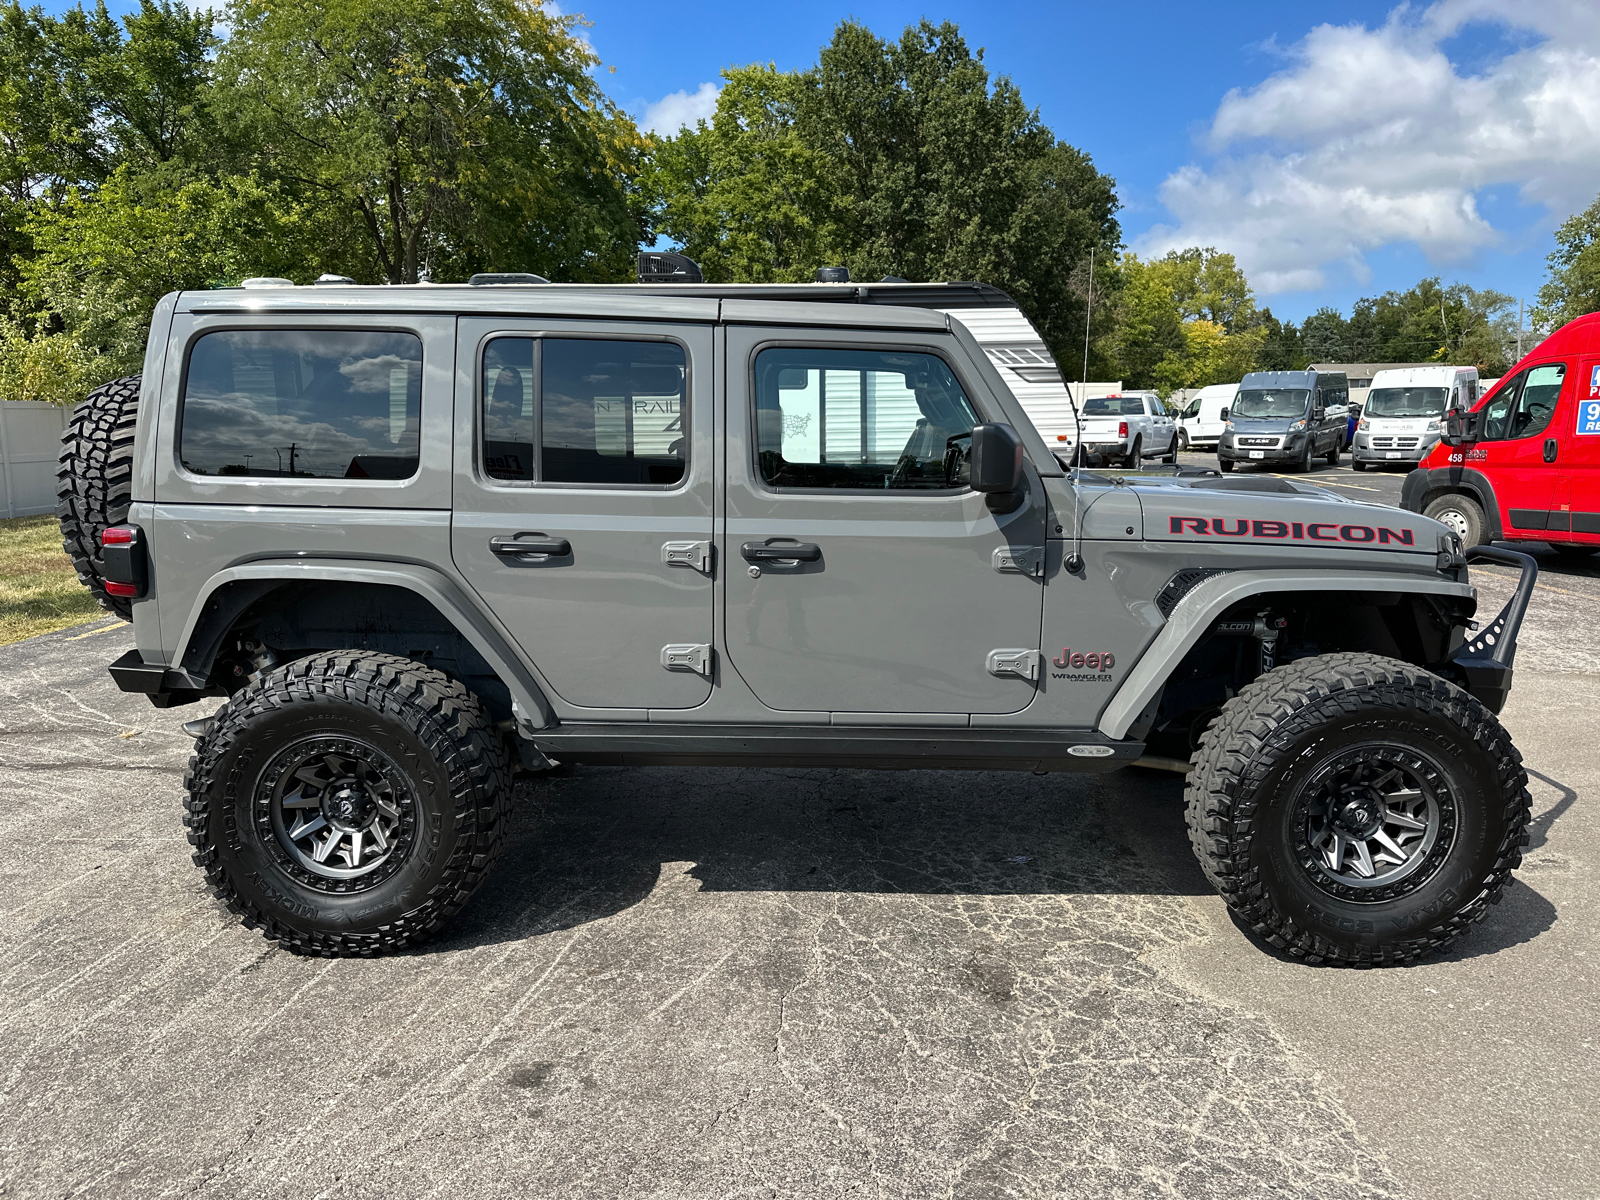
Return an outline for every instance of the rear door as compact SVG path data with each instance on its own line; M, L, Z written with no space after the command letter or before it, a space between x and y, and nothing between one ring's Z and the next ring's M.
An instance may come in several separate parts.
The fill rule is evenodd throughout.
M1033 700L1040 666L1045 501L1036 475L1021 508L997 515L965 483L965 455L974 421L1005 418L982 410L970 368L953 338L931 334L914 346L865 331L728 327L726 583L725 634L730 663L763 703L778 710L834 714L835 722L872 722L877 714L921 714L927 724L964 725L969 715L1015 713Z
M713 326L474 317L458 322L455 483L452 546L455 565L521 645L557 697L571 705L598 710L682 709L704 703L711 690L713 487Z
M1175 435L1175 422L1166 404L1157 397L1145 397L1146 410L1151 419L1152 434L1146 447L1147 452L1160 450L1163 454L1172 443Z

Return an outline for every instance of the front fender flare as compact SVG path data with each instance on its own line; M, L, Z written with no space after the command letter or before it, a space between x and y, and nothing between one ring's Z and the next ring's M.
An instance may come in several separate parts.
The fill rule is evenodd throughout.
M171 661L189 666L188 656L212 597L223 587L234 582L268 586L318 581L396 586L415 593L438 610L485 659L508 689L521 719L534 728L547 728L558 724L556 714L529 668L512 647L510 637L465 594L459 585L438 570L414 564L342 560L291 559L257 561L225 569L212 576L201 589L187 619Z
M1181 601L1102 712L1097 728L1109 738L1120 741L1190 650L1228 607L1255 594L1315 591L1345 591L1444 594L1476 600L1476 591L1471 585L1442 579L1377 572L1298 572L1291 576L1275 571L1235 571L1207 579L1193 588Z

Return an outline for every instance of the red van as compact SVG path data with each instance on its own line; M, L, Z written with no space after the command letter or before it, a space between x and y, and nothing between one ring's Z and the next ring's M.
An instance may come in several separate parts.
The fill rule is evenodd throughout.
M1549 543L1558 549L1585 553L1600 547L1600 312L1568 322L1527 355L1467 414L1449 413L1446 438L1404 480L1401 507L1441 520L1470 546L1496 540L1531 540Z

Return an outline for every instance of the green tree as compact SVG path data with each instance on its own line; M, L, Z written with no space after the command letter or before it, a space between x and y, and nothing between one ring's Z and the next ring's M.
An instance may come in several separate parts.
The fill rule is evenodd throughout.
M575 281L624 278L642 230L631 186L645 142L589 74L598 60L575 32L576 20L528 0L331 0L315 5L237 0L229 10L232 33L220 54L218 102L226 105L234 130L257 146L259 171L299 192L309 204L341 213L386 281L403 284L480 269L528 269Z
M125 164L95 191L75 194L60 206L37 211L28 229L36 252L21 265L18 311L9 319L0 352L0 376L9 370L13 390L0 392L8 397L73 402L98 382L140 369L151 310L161 296L171 291L236 283L247 274L310 275L316 267L304 257L317 214L300 209L275 188L248 177L194 179L177 187L157 175L137 173ZM53 380L39 377L37 363L60 363L61 376Z
M763 64L725 70L713 120L658 144L642 186L655 207L657 228L682 246L711 282L792 282L808 280L837 242L841 202L834 161L804 139L796 123L809 83L806 77Z
M1250 328L1255 309L1253 291L1233 255L1209 247L1169 251L1162 259L1152 261L1151 267L1171 290L1179 311L1185 320L1203 320L1218 325L1228 334L1238 334Z
M902 277L913 281L971 279L992 283L1010 293L1033 320L1062 363L1078 362L1082 351L1084 290L1078 276L1092 246L1108 259L1120 241L1113 181L1097 172L1087 155L1057 140L1007 77L991 77L980 52L972 52L954 25L920 22L891 43L846 20L809 71L786 75L761 65L724 72L727 85L713 120L658 147L650 187L660 232L680 243L717 279L807 279L818 265L846 265L856 278Z
M1258 309L1250 321L1251 328L1261 330L1262 339L1255 370L1281 371L1302 369L1312 360L1304 354L1301 332L1292 322L1280 322L1268 308Z
M1557 247L1548 257L1549 279L1541 286L1533 315L1536 328L1552 330L1579 316L1600 310L1600 197L1586 209L1570 217L1557 230L1555 236Z

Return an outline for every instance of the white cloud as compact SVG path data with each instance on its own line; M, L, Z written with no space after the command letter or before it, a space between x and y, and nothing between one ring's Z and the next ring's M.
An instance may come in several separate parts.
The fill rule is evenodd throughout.
M693 127L699 119L710 120L715 111L720 86L713 82L703 82L695 92L679 91L670 93L657 102L647 105L641 123L649 131L668 136L674 135L685 125Z
M1413 242L1438 264L1460 261L1503 238L1478 209L1477 192L1496 185L1514 185L1524 201L1544 205L1556 221L1593 200L1600 183L1600 7L1591 0L1440 0L1419 13L1403 5L1380 27L1319 25L1290 51L1291 66L1249 91L1236 89L1225 95L1201 144L1213 156L1208 166L1188 165L1169 176L1159 194L1177 223L1154 227L1135 244L1141 252L1158 254L1176 246L1211 245L1234 252L1263 294L1322 286L1326 267L1338 263L1363 280L1365 253L1393 243ZM1444 42L1470 24L1491 23L1530 37L1474 75L1450 61Z

